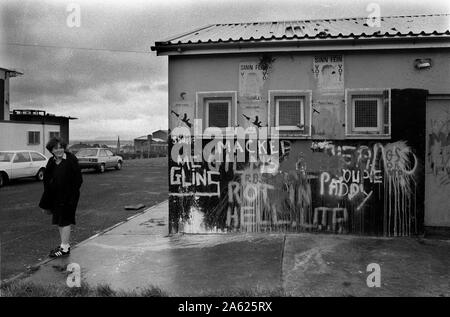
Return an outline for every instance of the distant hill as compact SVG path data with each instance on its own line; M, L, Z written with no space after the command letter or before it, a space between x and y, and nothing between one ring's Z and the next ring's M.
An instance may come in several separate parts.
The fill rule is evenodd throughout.
M97 144L102 145L102 144L113 147L116 147L117 143L117 139L115 140L72 140L69 142L69 146L82 143L85 144L92 144L90 145ZM120 143L121 147L127 145L134 145L133 140L122 140L121 138Z

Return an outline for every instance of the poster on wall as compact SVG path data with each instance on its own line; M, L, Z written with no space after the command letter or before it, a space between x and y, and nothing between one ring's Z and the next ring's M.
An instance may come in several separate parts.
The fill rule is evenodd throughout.
M169 115L170 119L170 123L169 127L172 131L176 127L186 127L193 130L194 112L194 107L192 102L185 101L179 102L173 104L170 110L170 114Z
M344 116L344 63L343 55L318 55L313 57L313 73L315 81L315 89L313 92L312 130L313 138L325 139L330 138L337 139L341 139L345 137L342 119Z
M239 125L245 128L250 127L261 127L267 124L267 116L263 109L263 97L264 73L258 62L246 62L239 64L239 99L238 122Z
M245 63L239 63L239 97L246 101L258 101L262 100L262 92L264 81L263 71L257 62L249 62Z
M317 84L317 88L321 90L344 90L344 63L342 55L321 55L319 56L314 56L313 61L313 71Z

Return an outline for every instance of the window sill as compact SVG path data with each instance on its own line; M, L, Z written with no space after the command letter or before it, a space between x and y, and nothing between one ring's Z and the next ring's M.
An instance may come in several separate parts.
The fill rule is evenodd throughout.
M306 134L297 132L289 131L278 131L278 138L282 138L301 139L311 139L311 135Z
M370 134L358 134L354 133L356 134L348 134L344 137L347 139L383 139L383 140L387 139L391 139L391 135L385 134L374 134L376 133Z

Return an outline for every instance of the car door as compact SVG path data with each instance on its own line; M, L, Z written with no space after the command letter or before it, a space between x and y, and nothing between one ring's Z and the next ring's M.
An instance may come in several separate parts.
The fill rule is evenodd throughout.
M4 171L9 175L7 176L12 177L12 172L11 174L12 168L12 162L15 155L13 152L0 152L0 170Z
M30 152L30 154L32 161L32 167L34 174L32 175L36 175L40 169L46 165L47 158L41 154L36 152Z
M33 169L32 168L32 164L29 152L17 152L13 160L12 169L12 178L18 178L32 176L31 173Z
M106 168L110 167L109 166L108 158L105 151L106 150L100 149L98 154L99 158L99 162L100 162L104 163Z
M105 150L108 160L109 164L109 167L115 167L116 163L116 159L113 153L109 150Z

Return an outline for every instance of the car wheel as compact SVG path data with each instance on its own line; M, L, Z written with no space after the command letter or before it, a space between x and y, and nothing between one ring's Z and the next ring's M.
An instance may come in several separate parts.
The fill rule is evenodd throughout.
M36 175L36 179L39 181L43 181L44 177L44 170L46 169L42 168L41 168Z
M105 164L101 164L98 169L99 173L104 173L106 168L105 169Z
M0 187L4 187L2 186L6 185L7 181L7 175L6 177L5 173L0 173Z
M121 170L122 166L122 162L120 161L118 161L118 162L115 168L117 169L115 170Z

